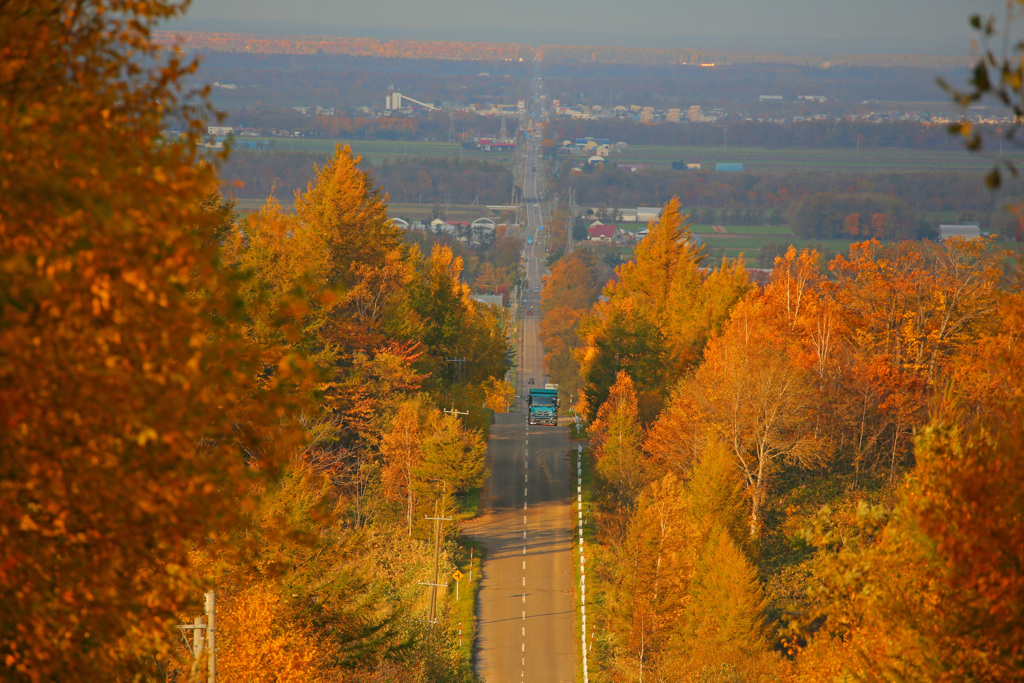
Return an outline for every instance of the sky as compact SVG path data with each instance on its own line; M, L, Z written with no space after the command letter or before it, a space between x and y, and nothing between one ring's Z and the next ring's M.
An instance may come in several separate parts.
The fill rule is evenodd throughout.
M966 22L970 13L1005 15L1005 0L665 0L365 0L358 2L332 0L193 0L187 17L169 28L246 32L270 35L319 35L366 36L387 39L492 41L538 44L562 43L828 53L845 52L969 54L971 34ZM1024 28L1024 16L1017 22Z

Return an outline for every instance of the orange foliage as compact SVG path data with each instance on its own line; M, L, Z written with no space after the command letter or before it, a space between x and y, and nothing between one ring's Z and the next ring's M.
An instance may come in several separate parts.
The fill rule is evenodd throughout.
M218 599L217 630L217 679L230 683L276 683L280 681L300 681L314 683L325 680L318 668L326 656L302 625L288 618L288 610L272 584L261 582L236 593L221 593Z
M162 53L149 34L155 23L178 13L179 3L160 0L64 2L41 0L0 9L5 52L0 77L0 120L0 282L0 546L4 557L0 564L0 678L7 680L129 680L145 673L166 650L168 628L187 594L200 591L188 574L188 539L204 545L241 516L239 501L297 445L293 434L277 433L278 416L288 408L274 393L263 393L253 380L260 366L257 351L237 333L236 285L219 274L215 250L225 215L201 208L215 184L211 168L199 166L194 144L201 132L203 103L184 96L178 83L194 70L179 55ZM188 130L180 141L163 138L165 116L184 112ZM299 367L287 358L285 374Z

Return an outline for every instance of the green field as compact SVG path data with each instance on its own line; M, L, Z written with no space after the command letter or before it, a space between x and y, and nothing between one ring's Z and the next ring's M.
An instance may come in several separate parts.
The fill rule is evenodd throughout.
M837 171L860 172L941 172L960 171L983 172L992 167L998 158L993 155L969 153L965 150L924 150L893 148L853 149L775 149L732 147L692 147L632 145L620 154L613 155L610 160L617 163L646 164L652 166L669 167L673 161L702 160L704 170L714 171L717 162L744 163L744 171ZM1002 156L1020 166L1024 161L1024 151Z
M274 150L283 151L321 152L326 156L333 153L336 144L340 143L349 145L355 153L374 164L382 164L385 160L405 157L444 157L490 161L498 163L510 162L511 154L464 149L457 143L412 141L323 139L315 138L249 138L243 140L271 143Z
M733 259L742 253L750 265L757 265L752 263L762 248L767 244L786 245L792 244L798 248L814 248L820 250L825 249L846 254L853 240L808 240L796 238L792 235L789 226L725 226L727 233L713 233L710 226L694 225L691 230L706 246L706 251L712 251L716 257L721 254ZM622 245L607 243L586 241L579 243L579 248L593 252L598 257L614 255L624 259L631 258L635 245Z
M788 236L792 234L791 227L784 225L764 225L760 226L750 225L725 225L724 228L727 234L750 235L763 235ZM692 233L704 235L705 234L712 236L716 234L710 225L693 224L689 227Z

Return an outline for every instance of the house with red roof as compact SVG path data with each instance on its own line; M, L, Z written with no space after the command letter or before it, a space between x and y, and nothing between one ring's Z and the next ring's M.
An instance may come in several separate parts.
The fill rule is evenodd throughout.
M595 221L588 229L588 239L594 241L608 242L619 241L620 233L618 226L611 224L604 224L599 221Z

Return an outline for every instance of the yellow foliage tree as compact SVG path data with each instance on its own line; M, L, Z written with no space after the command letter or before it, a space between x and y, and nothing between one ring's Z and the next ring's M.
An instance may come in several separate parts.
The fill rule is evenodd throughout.
M392 421L390 430L383 434L381 444L381 452L384 462L382 476L385 495L392 500L404 500L406 507L406 520L409 536L413 531L413 517L416 504L416 476L423 459L422 441L423 437L423 407L419 401L413 400L400 406Z
M597 471L603 480L609 484L620 503L630 507L642 488L654 477L642 448L642 431L639 421L636 394L632 380L626 372L620 371L606 401L601 406L589 431L593 448Z
M217 628L217 678L227 683L280 683L290 681L317 682L327 680L322 674L319 665L325 658L325 654L302 625L292 621L273 583L260 582L235 594L222 594L218 601Z
M500 413L508 412L513 404L515 393L515 388L504 379L494 378L485 387L486 395L485 402L487 407L495 412Z
M1018 304L993 338L982 341L990 371L1010 382L985 399L985 412L962 426L955 424L963 406L976 400L972 386L963 397L953 397L953 407L920 430L914 447L917 466L901 487L891 515L862 503L859 513L860 534L838 537L823 523L807 534L824 553L813 587L816 609L803 620L814 623L816 632L808 648L797 657L799 681L867 680L992 681L1019 680L1024 667L1024 571L1024 476L1019 465L1021 443L1024 438L1024 404L1019 391L1024 350L1018 338L1024 314ZM1019 304L1019 294L1004 299ZM995 352L989 342L997 340L1000 348Z
M612 546L610 554L599 566L605 597L602 614L612 639L609 666L616 680L636 681L649 680L658 669L660 660L684 618L699 540L682 484L674 474L668 474L645 490L637 501L635 515L630 521L620 542Z
M0 678L11 681L132 679L147 672L165 651L175 613L190 593L202 591L188 575L187 540L206 543L216 531L237 522L240 501L295 443L274 430L284 405L255 385L259 356L235 330L234 284L220 275L215 248L223 214L201 209L213 183L212 169L198 164L196 147L207 105L184 94L181 82L194 68L152 40L154 25L179 13L184 4L167 0L86 0L79 3L41 0L0 7L4 52L0 74L0 294L0 444L0 593ZM184 117L184 137L166 139L164 129L168 114Z

